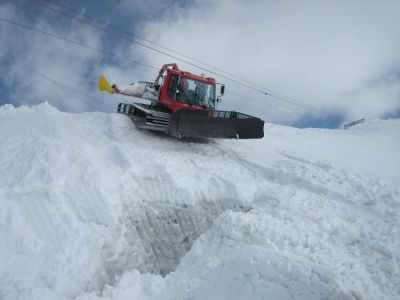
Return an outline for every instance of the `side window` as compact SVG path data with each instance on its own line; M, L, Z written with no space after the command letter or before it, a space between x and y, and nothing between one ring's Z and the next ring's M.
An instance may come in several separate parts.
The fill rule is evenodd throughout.
M171 79L169 83L168 90L168 95L172 98L174 98L178 82L178 80L179 76L174 74L174 75L171 76Z

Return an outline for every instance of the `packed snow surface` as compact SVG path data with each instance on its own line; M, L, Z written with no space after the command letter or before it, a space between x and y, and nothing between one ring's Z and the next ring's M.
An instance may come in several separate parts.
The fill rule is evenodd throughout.
M371 120L347 130L298 129L270 124L265 125L265 138L261 140L215 140L185 141L138 130L126 116L117 114L91 113L75 114L63 113L45 103L31 108L6 105L0 108L0 299L292 299L400 299L400 217L400 120Z

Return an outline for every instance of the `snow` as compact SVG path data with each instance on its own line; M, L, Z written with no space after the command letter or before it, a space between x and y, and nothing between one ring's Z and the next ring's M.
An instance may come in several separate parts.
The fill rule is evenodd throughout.
M400 120L370 120L346 130L298 129L270 124L265 126L265 138L261 140L218 140L182 141L162 135L137 130L127 116L116 114L92 113L73 114L60 112L46 103L33 107L15 107L8 105L0 107L0 273L0 299L322 299L400 299L400 220L399 216L400 196Z

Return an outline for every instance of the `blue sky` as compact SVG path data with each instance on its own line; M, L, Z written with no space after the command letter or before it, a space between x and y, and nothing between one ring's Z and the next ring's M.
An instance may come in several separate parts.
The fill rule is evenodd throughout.
M399 1L295 1L172 1L149 0L91 1L35 1L69 14L78 15L65 8L75 10L180 53L170 51L132 36L125 39L82 23L28 1L0 1L0 17L123 57L123 60L4 22L0 20L0 104L33 105L46 101L61 110L74 112L91 111L113 112L119 101L128 99L99 93L96 87L97 75L104 74L113 82L124 84L139 80L153 81L160 66L165 63L177 62L181 68L199 74L205 71L138 45L135 40L197 65L202 64L179 54L196 59L208 64L205 68L228 77L237 76L248 81L262 90L272 90L279 98L270 97L214 74L206 74L226 84L226 93L219 108L240 111L260 117L269 122L305 127L309 126L334 128L346 121L362 118L400 118L400 20L398 16L400 5Z

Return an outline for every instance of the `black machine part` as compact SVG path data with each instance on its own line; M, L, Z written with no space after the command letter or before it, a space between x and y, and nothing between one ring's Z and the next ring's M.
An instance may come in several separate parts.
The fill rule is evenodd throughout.
M157 131L162 131L179 138L213 138L256 139L263 138L264 134L264 121L258 118L247 115L242 113L231 111L180 109L172 113L168 113L157 107L150 105L139 103L120 103L118 106L118 112L128 115L139 128Z
M118 108L118 112L129 116L137 127L143 129L156 131L167 132L169 124L170 113L162 111L156 107L151 105L140 103L119 103Z
M254 139L263 138L264 134L264 121L258 118L232 111L203 110L181 109L171 114L169 122L169 128L168 133L174 136L180 137L203 138L225 138L248 139Z

